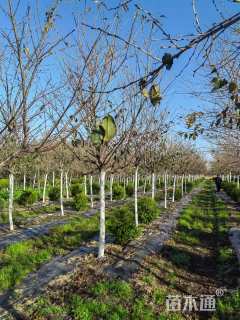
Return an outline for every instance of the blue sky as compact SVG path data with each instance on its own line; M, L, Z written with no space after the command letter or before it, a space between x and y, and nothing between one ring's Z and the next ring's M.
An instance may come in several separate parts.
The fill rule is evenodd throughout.
M183 122L179 120L179 116L195 110L201 110L201 106L202 102L185 94L192 88L197 88L201 89L203 80L204 73L200 72L194 79L191 71L195 69L199 64L199 60L193 60L189 68L184 72L182 76L175 81L166 92L163 101L163 107L167 107L170 111L171 117L178 121L173 131L183 130ZM157 18L164 14L165 18L161 18L164 28L171 34L179 35L183 34L196 33L194 27L194 23L191 0L134 0L133 3L138 3L145 9L153 13ZM214 6L214 1L225 17L229 17L240 10L240 4L235 4L228 0L196 0L199 17L203 31L222 19ZM58 29L62 32L68 32L73 26L73 14L82 14L85 4L92 6L92 24L94 24L94 1L90 0L64 0L59 11L60 18L58 22ZM163 87L168 85L171 82L187 60L190 55L186 54L175 63L173 69L169 72L164 73ZM44 19L44 12L53 4L51 0L39 1L40 11ZM195 144L206 153L208 159L209 157L207 151L210 147L207 142L200 138ZM105 3L110 7L114 7L119 4L119 0L106 0ZM36 4L35 0L24 1L22 1L24 7L28 4L32 6ZM126 14L126 20L125 25L127 30L130 26L130 22L128 19L128 14ZM19 9L19 15L23 14L23 10ZM160 57L164 53L159 51ZM141 33L139 33L139 40L141 37ZM130 15L132 10L130 6Z

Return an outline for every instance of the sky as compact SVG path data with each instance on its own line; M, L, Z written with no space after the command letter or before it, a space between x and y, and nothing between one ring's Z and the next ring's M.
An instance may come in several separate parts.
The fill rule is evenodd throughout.
M179 78L174 81L164 95L163 104L163 108L167 107L170 113L170 117L177 122L173 130L175 133L184 129L184 124L180 116L196 110L203 108L201 101L186 94L193 88L203 88L204 78L205 74L201 71L198 76L193 77L192 72L199 64L199 59L194 59L188 69ZM143 8L153 13L154 16L159 17L165 29L171 34L178 35L196 33L194 26L194 21L191 0L134 0L132 3L137 3ZM220 9L225 18L229 17L240 10L240 4L233 3L229 0L196 0L196 5L202 30L206 30L216 23L223 19L217 10ZM84 10L88 6L92 8L92 22L90 17L90 23L95 24L94 13L96 4L101 0L63 0L59 12L58 31L63 33L67 32L73 28L73 15L79 14L83 14ZM163 87L167 87L179 72L190 56L186 54L177 61L170 72L164 74ZM37 2L41 13L44 20L44 14L54 1L50 0L43 0L39 1L33 0L24 0L19 10L19 16L23 14L27 4L35 7ZM200 138L195 143L198 149L203 151L207 159L211 159L209 151L212 147L204 139ZM126 16L125 26L127 31L130 27L130 19L127 18L131 15L133 7L131 3L129 13ZM108 7L114 7L119 4L119 0L104 0ZM141 32L137 36L141 42ZM51 68L56 68L53 62L53 66L48 66ZM163 52L159 50L159 57ZM176 52L173 49L172 53Z

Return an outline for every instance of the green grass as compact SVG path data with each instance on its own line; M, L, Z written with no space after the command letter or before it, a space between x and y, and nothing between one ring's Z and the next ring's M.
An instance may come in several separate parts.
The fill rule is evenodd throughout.
M97 232L98 220L98 216L95 216L88 219L82 217L74 218L70 222L60 226L55 227L50 230L48 235L45 235L37 239L32 239L16 243L8 246L0 254L1 258L0 271L0 292L15 286L18 283L29 273L38 269L40 265L49 261L53 256L65 254L70 250L72 250L80 245L84 241L89 239Z

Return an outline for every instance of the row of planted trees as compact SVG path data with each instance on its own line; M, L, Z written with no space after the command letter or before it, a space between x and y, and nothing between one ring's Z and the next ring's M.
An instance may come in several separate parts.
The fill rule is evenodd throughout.
M21 171L24 163L20 164L16 163L16 177L17 185L21 187L25 192L29 192L29 187L34 188L42 193L42 202L45 203L47 196L47 190L51 184L49 192L49 199L53 188L59 196L55 196L54 200L60 201L61 213L64 216L64 198L69 199L72 189L71 187L85 169L86 174L81 179L82 188L85 195L89 195L91 204L93 207L94 192L100 196L100 236L99 255L104 254L105 232L105 196L106 185L110 201L112 201L115 193L119 193L119 187L123 198L126 194L134 196L135 211L135 223L138 227L138 196L147 192L151 194L153 200L156 196L156 186L161 189L162 195L161 200L164 200L164 207L167 207L168 196L171 192L171 201L175 202L176 190L183 195L187 188L187 184L192 182L197 178L196 174L204 169L204 162L198 154L187 146L180 144L161 144L162 151L164 147L166 152L157 154L150 153L150 158L147 162L147 154L143 154L143 160L139 159L139 154L134 153L129 155L128 161L119 164L114 172L112 167L110 172L98 175L94 172L90 166L86 168L82 167L80 173L77 160L74 168L74 159L70 166L68 163L69 157L68 148L60 149L52 154L50 153L46 155L46 159L42 158L40 162L33 159L27 162L28 172L22 175ZM13 230L13 221L12 217L13 207L13 173L9 174L9 214L10 230ZM54 171L44 173L45 160L49 166L52 157L53 164L59 156L58 152L60 152L61 160L61 166L68 164L67 170L61 169L57 169L57 164ZM151 174L145 175L149 170L149 165L152 161L153 167ZM191 172L194 174L182 174L180 170L187 172ZM162 175L157 172L163 170ZM181 170L178 166L181 162ZM87 174L88 170L92 174ZM84 201L82 197L79 201ZM146 152L145 148L142 152ZM171 171L176 173L173 175ZM182 166L185 162L185 167ZM41 169L40 163L43 167Z
M100 189L99 257L104 256L105 232L105 192L106 178L112 186L115 175L129 177L134 175L135 222L138 226L138 182L141 176L151 175L152 197L155 197L155 186L159 173L163 174L166 206L168 185L171 177L173 190L179 182L183 186L188 175L202 173L205 169L205 164L201 157L188 146L171 142L171 128L174 124L169 118L168 112L162 102L163 98L157 79L161 70L168 72L182 54L206 41L210 42L212 38L239 21L239 13L190 39L186 38L180 46L170 39L166 40L171 47L173 45L174 54L159 52L160 46L153 48L151 39L153 24L143 21L144 12L141 8L134 6L134 12L131 12L127 41L124 41L126 33L119 37L126 25L124 11L121 5L112 10L106 10L101 5L90 14L81 11L68 21L69 30L63 33L59 27L59 7L62 1L54 1L53 5L44 12L38 12L38 6L29 6L20 1L17 5L11 0L7 0L1 12L6 23L1 31L0 41L2 49L0 63L0 83L2 90L0 100L1 109L0 118L0 167L4 176L9 175L9 213L11 230L12 223L14 176L21 176L23 188L27 188L31 171L32 177L32 187L43 186L43 201L45 201L50 172L60 180L60 203L62 215L64 211L63 193L65 188L68 197L70 181L78 175L88 177L98 176ZM134 45L134 35L140 26L145 30L139 46ZM89 22L94 19L99 28L90 27ZM43 181L40 185L40 173L44 174ZM167 35L159 28L159 34ZM106 15L108 19L102 18ZM4 28L8 30L7 35Z

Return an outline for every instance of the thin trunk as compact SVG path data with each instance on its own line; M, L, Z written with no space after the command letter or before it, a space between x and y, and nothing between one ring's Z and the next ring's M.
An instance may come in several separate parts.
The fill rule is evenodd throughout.
M105 177L106 173L104 169L101 169L100 174L100 224L99 243L98 254L98 258L100 258L104 257L105 241Z
M184 176L182 175L181 184L182 196L183 198L184 192Z
M66 172L65 175L65 179L66 193L66 197L68 201L69 198L69 193L68 178L68 172Z
M12 231L14 230L13 219L13 204L14 188L14 177L12 173L10 173L9 176L9 223L10 231Z
M152 176L152 199L155 199L155 174L153 171Z
M26 176L24 172L23 183L23 189L26 190Z
M36 180L36 173L35 173L33 181L33 190L35 188Z
M175 202L175 198L176 184L176 176L174 176L173 185L173 191L172 198L172 202Z
M164 180L164 207L166 210L167 206L167 176L165 173Z
M84 190L86 197L87 195L87 177L85 174L84 179Z
M41 188L40 181L40 172L38 168L38 187L39 193Z
M55 187L55 172L53 170L52 177L52 186Z
M143 192L145 195L146 191L146 185L147 181L145 176L144 183L144 187Z
M240 183L239 178L239 174L237 177L237 186L238 190L239 188L240 184L239 186Z
M112 189L113 185L113 176L111 173L110 180L110 199L111 203L113 199L113 193Z
M60 181L60 204L61 212L61 216L64 216L64 212L63 201L63 170L61 170Z
M90 196L91 204L91 208L93 208L93 191L92 186L93 178L91 174L90 179Z
M42 202L45 203L46 197L46 188L47 182L48 174L45 174L44 184L43 191L43 198Z
M138 226L138 168L137 166L135 170L134 181L134 199L135 215L135 224L137 228Z

